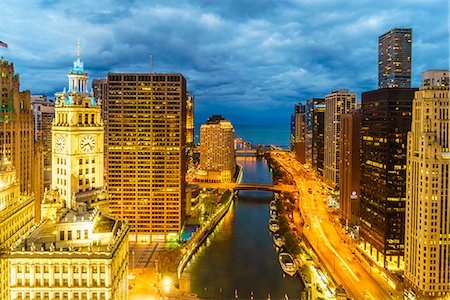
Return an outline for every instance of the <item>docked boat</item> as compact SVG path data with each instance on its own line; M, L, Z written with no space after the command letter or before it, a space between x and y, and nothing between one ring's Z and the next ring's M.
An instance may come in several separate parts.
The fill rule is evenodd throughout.
M291 276L294 276L296 273L298 268L294 260L290 254L288 253L280 253L279 256L279 262L282 268L285 273Z
M278 247L282 247L284 245L285 241L283 237L279 234L274 234L273 236L273 240L274 244Z
M277 219L278 215L277 211L275 210L270 210L270 215L272 219Z
M276 232L280 229L280 227L277 220L271 219L269 222L269 230L275 233Z
M276 201L274 200L273 199L270 203L270 209L273 210L277 210Z

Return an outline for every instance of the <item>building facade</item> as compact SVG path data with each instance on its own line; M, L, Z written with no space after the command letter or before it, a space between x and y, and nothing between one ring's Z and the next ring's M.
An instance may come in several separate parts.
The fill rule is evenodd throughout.
M294 112L291 116L291 133L290 137L291 149L295 154L296 159L301 163L304 164L306 163L306 125L305 120L306 114L306 107L303 103L295 104L295 108Z
M336 90L325 97L325 117L324 121L325 123L324 138L325 142L324 146L326 150L324 153L324 175L325 181L336 189L339 189L339 178L340 156L340 142L341 120L341 115L348 113L355 109L356 105L356 98L355 94L351 93L347 90Z
M449 297L450 291L450 274L449 270L450 260L450 175L450 100L448 71L446 80L430 81L429 72L423 72L423 86L416 92L413 102L411 130L408 135L407 157L406 198L405 259L405 266L404 273L407 283L419 299L434 299L438 297Z
M54 102L50 101L45 95L32 95L31 100L33 107L34 121L34 125L35 141L41 141L43 146L43 154L44 176L44 187L49 188L51 184L51 180L52 152L52 133L51 135L52 124L55 114Z
M108 100L108 85L107 78L102 78L98 79L94 79L92 82L92 89L93 95L97 102L100 103L101 109L101 115L103 122L105 132L107 132L107 127L108 121L107 123L108 110L107 112L108 106L107 102ZM104 152L106 156L107 150L107 137L108 136L104 135Z
M314 110L317 106L324 105L325 99L323 98L311 98L306 101L305 121L306 127L306 140L305 138L306 146L306 162L312 166L313 162L313 141L314 119Z
M33 195L22 195L20 192L20 184L16 177L16 171L11 162L4 156L0 162L0 249L0 299L9 299L9 265L8 260L11 246L34 225L35 207L35 199Z
M13 245L9 258L9 273L10 299L92 299L117 300L128 299L128 234L129 228L125 222L112 219L100 213L99 208L91 208L85 203L78 202L78 210L67 209L63 207L62 203L50 197L45 198L42 209L45 221L41 223L28 234Z
M363 242L363 246L381 266L387 269L403 268L405 207L406 193L406 156L407 134L411 127L412 100L417 89L395 88L386 88L362 93L361 150L361 166L360 235Z
M340 185L339 190L341 219L348 225L357 225L359 214L360 180L360 141L361 115L360 111L355 110L354 112L347 114L343 114L341 117L341 130L340 149L341 153L340 162Z
M36 184L33 175L33 169L35 165L35 152L33 110L32 109L29 91L20 92L20 84L19 75L14 73L14 65L5 60L0 59L0 99L2 107L2 113L7 125L0 128L0 140L6 149L6 156L10 158L13 165L17 173L17 179L20 184L20 190L22 194L31 194L35 192ZM42 195L36 195L37 202L41 200Z
M386 88L411 88L411 69L412 29L408 28L394 28L379 37L378 56L378 85L379 89Z
M199 171L196 175L196 180L212 182L231 182L234 177L236 169L236 165L234 143L234 129L230 121L225 120L222 116L215 115L207 119L206 124L202 124L200 128L200 164Z
M324 137L325 127L325 108L326 108L325 104L319 104L314 107L313 113L313 122L312 145L312 166L315 171L323 177L324 171L324 145L325 141Z
M109 196L109 208L113 216L129 221L133 239L141 241L177 239L181 230L183 216L185 191L186 161L186 82L182 74L121 74L109 73L108 78L108 123L107 136L108 142L107 165L107 181Z
M187 97L186 106L186 146L190 148L193 152L194 140L194 95L189 93L188 93Z

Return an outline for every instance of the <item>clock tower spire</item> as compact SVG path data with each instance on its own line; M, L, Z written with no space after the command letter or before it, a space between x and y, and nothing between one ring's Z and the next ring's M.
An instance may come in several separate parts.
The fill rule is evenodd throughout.
M73 68L69 71L68 78L69 88L55 95L55 117L52 124L52 189L58 191L59 197L67 208L76 209L80 202L91 203L105 198L103 170L104 157L103 152L104 131L103 122L101 118L101 108L94 97L90 95L87 88L88 84L88 73L84 71L84 65L80 58L80 43L78 39L77 46L77 58L73 64Z

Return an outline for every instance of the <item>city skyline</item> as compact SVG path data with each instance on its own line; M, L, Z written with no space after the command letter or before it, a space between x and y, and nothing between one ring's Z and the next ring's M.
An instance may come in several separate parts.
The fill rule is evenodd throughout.
M6 5L0 14L0 38L10 46L0 51L0 55L15 63L17 73L21 74L22 89L28 89L34 94L46 94L51 96L63 86L63 78L67 71L67 57L74 57L76 38L81 37L82 58L91 68L90 78L103 78L110 72L150 72L149 55L153 53L153 73L178 72L184 74L196 99L196 119L199 125L212 113L221 113L238 125L245 115L245 122L287 123L293 104L314 97L322 97L334 89L347 88L355 93L359 101L361 92L375 89L377 85L376 59L378 35L394 27L413 28L412 87L420 87L420 74L423 70L446 68L448 64L448 13L446 9L436 11L435 7L446 7L445 1L417 2L376 3L372 0L361 3L339 3L335 1L322 1L315 3L309 1L280 3L271 1L238 3L224 2L218 4L205 1L195 4L184 3L146 4L135 2L130 6L113 2L89 5L43 1L36 3L17 3ZM20 27L7 20L18 19ZM35 20L41 21L27 24L24 20ZM322 4L330 8L323 11Z

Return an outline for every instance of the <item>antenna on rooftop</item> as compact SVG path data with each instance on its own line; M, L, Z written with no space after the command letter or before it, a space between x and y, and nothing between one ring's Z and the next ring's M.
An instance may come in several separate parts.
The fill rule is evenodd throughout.
M78 38L77 41L77 56L79 60L80 57L80 38Z
M153 56L154 55L150 54L150 74L152 74L152 66Z

